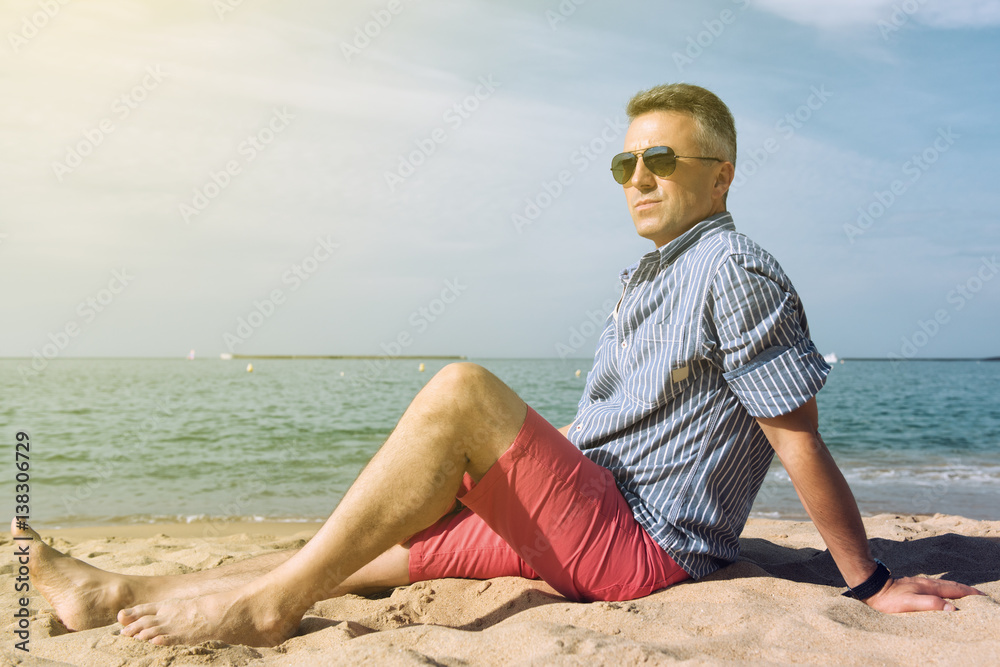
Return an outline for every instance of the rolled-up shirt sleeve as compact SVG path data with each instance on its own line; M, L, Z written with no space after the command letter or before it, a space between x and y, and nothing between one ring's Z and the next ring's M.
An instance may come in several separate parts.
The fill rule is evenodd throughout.
M805 313L798 295L776 261L768 255L737 254L728 257L717 273L707 296L704 322L706 343L713 361L721 366L728 385L748 412L755 417L775 417L790 412L804 404L821 389L830 369L810 339Z

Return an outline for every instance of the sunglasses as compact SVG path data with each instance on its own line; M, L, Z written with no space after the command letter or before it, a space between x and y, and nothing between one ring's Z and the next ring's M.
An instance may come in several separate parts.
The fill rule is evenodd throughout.
M623 152L613 157L611 167L612 174L616 182L623 185L631 179L640 158L648 170L655 175L662 178L670 176L675 171L677 158L709 160L722 162L723 160L713 157L687 156L680 156L675 154L672 148L664 146L654 146L641 151Z

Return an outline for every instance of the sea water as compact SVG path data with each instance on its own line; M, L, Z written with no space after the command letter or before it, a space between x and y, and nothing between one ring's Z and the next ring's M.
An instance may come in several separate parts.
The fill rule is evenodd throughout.
M325 518L398 421L411 399L446 361L420 360L253 360L254 372L246 372L246 361L139 359L59 359L34 376L23 373L28 360L0 359L0 435L9 442L8 472L3 475L7 496L13 503L15 433L22 430L31 435L31 518L39 527L207 519L218 521L243 520L309 521ZM845 474L864 513L946 513L1000 520L1000 362L848 362L835 365L819 397L821 434ZM573 420L590 361L474 359L499 376L550 422L560 427ZM754 505L754 516L800 518L805 515L786 473L776 460Z

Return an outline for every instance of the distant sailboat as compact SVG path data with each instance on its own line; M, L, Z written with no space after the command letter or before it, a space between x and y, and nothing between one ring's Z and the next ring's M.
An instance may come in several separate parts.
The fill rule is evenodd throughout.
M194 360L195 358L195 350L191 349L188 354L187 357L188 360Z
M838 363L839 359L835 353L832 352L823 356L824 359L827 363L832 365Z

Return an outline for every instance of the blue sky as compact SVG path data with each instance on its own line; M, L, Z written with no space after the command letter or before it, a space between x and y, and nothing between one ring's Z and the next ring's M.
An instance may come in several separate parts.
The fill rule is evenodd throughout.
M214 1L45 3L6 1L0 9L0 75L5 97L0 112L0 295L3 317L0 356L183 356L193 347L202 358L224 352L298 354L455 354L508 357L591 356L596 338L592 324L618 295L618 272L653 247L635 234L620 190L608 173L610 157L621 150L625 101L637 90L673 80L701 84L720 94L738 119L740 179L728 202L739 229L775 253L801 293L819 349L845 356L996 356L1000 305L996 193L1000 43L1000 1L893 0L656 2L422 2Z

